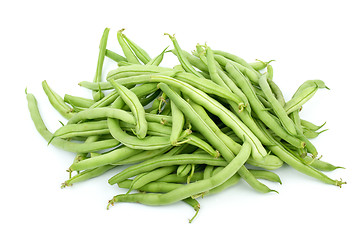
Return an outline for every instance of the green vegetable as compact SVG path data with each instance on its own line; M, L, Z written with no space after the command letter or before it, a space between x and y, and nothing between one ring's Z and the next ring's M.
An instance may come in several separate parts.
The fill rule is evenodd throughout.
M110 200L108 206L118 202L135 202L150 205L164 205L182 201L191 206L196 212L190 223L199 212L199 203L195 198L219 193L243 180L256 191L264 193L275 192L258 179L282 183L278 175L272 171L282 167L284 163L302 173L325 183L341 187L345 182L333 179L323 173L341 168L320 159L316 148L310 140L326 130L318 131L321 127L301 118L300 111L304 103L308 102L318 89L327 88L323 81L317 80L304 81L289 101L285 100L281 89L273 80L273 67L270 62L258 61L251 63L234 54L220 50L213 50L207 45L198 44L192 54L182 49L174 35L168 35L174 48L167 51L168 46L155 58L123 34L123 29L117 32L117 38L123 53L118 54L107 49L107 40L109 31L106 27L101 40L97 66L94 81L80 81L79 85L90 90L93 94L93 100L82 96L65 95L64 99L50 87L46 81L42 82L43 89L51 104L67 121L53 133L48 130L40 114L35 96L26 91L29 112L36 128L47 143L67 151L77 153L68 170L71 176L61 185L64 187L99 176L110 170L119 171L108 180L109 184L127 189L127 193L117 195ZM107 72L107 81L101 81L105 55L118 63L117 68ZM165 59L165 53L171 53L177 56L179 63L171 68L159 66ZM72 177L72 171L78 172Z

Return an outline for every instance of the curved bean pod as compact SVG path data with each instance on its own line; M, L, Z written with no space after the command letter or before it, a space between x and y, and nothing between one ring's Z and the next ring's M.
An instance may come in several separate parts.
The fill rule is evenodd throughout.
M140 152L136 154L125 159L121 159L110 164L115 165L119 165L132 164L144 161L145 160L151 159L160 155L164 154L173 148L172 146L168 146L170 147L166 147L162 148L153 150L139 151ZM179 147L174 147L175 148L181 148L183 145Z
M71 118L74 115L73 110L70 106L68 106L65 102L55 91L50 88L46 80L45 79L42 83L42 85L43 89L49 100L51 104L61 115L67 119Z
M121 147L106 153L83 160L77 163L73 163L70 167L70 170L75 171L79 171L83 170L96 168L102 166L112 164L119 161L127 159L129 157L139 153L143 151L142 150L134 149L129 148L125 146L121 146Z
M300 122L303 127L310 130L315 131L316 131L323 127L326 123L325 121L322 125L320 125L318 126L306 120L302 119L301 120Z
M108 171L116 167L116 166L109 165L105 165L105 166L98 167L96 168L90 169L83 171L67 180L63 183L61 187L63 188L67 186L72 186L74 183L83 181L99 176Z
M27 93L26 95L28 103L28 107L30 112L31 117L34 123L37 130L44 139L48 142L52 139L51 144L56 147L70 152L81 153L85 153L97 151L114 147L118 145L119 143L117 140L113 139L99 141L88 143L79 143L68 141L58 138L54 138L53 135L47 128L43 121L38 108L36 99L33 94Z
M151 58L147 52L131 40L124 34L122 32L122 36L127 43L128 45L136 56L140 60L145 64L147 64L151 59Z
M135 119L136 124L135 128L135 132L138 138L142 139L146 136L147 130L147 122L145 116L145 111L141 103L136 94L131 91L125 87L121 85L116 83L113 79L110 79L109 81L118 93L119 95L122 99L129 107Z
M185 56L183 55L182 50L179 45L177 41L177 40L174 35L172 35L165 33L165 35L168 35L171 40L173 44L175 49L176 49L178 59L185 71L191 73L200 78L202 78L202 75L195 70L191 65Z
M151 59L146 65L150 65L159 66L159 65L162 61L165 53L166 53L166 51L169 46L167 46L159 55Z
M64 99L64 101L70 104L70 105L74 105L78 107L87 108L91 107L95 102L94 100L86 98L65 94Z
M158 168L148 172L142 173L138 175L134 178L128 191L127 194L134 189L138 189L147 184L151 182L155 181L160 178L166 176L174 171L178 167L176 166L168 166L164 167Z
M171 145L170 143L169 136L167 137L152 136L148 136L142 139L140 139L137 137L129 135L122 130L119 123L119 120L112 118L108 118L108 125L111 135L117 140L126 146L130 147L130 148L146 150L152 150L170 146Z
M108 107L98 107L100 108L87 109L83 111L79 112L71 118L69 120L67 124L74 124L84 120L93 119L97 119L106 118L108 117L118 119L127 123L129 123L135 125L136 121L133 115L129 112L125 111L121 109L116 109Z
M108 49L106 49L105 56L111 59L116 62L125 61L126 61L128 60L124 57Z
M259 71L267 67L267 65L271 62L275 60L271 60L267 62L262 61L257 59L256 62L252 62L248 64L254 69L254 70Z
M96 83L101 82L102 73L103 65L105 57L106 51L107 42L110 29L109 28L105 28L100 43L99 50L99 54L98 58L96 71L95 76L93 82ZM101 90L97 91L93 91L92 95L93 95L94 100L97 101L104 97L104 95Z
M330 89L326 86L325 86L324 82L320 80L308 80L301 85L293 96L291 100L290 100L285 104L284 108L288 114L296 110L301 108L303 104L307 102L310 98L312 98L318 89L323 88Z
M138 73L147 74L153 74L165 72L170 72L170 71L174 72L176 71L170 68L151 65L139 65L135 64L137 65L130 65L118 67L119 68L110 71L107 75L106 79L111 79L111 78L115 80L123 77L132 73L133 73L140 74Z
M178 166L176 173L178 176L183 177L187 176L190 171L191 171L192 167L190 164L186 164Z
M67 138L69 138L81 136L88 136L99 135L108 134L109 132L106 119L101 121L92 122L88 122L77 124L68 124L63 126L56 130L53 134L54 137Z
M227 162L222 158L216 158L212 157L207 154L180 154L172 156L165 155L152 159L143 162L129 167L112 177L108 180L109 184L113 185L126 179L137 175L141 173L150 171L160 167L187 164L205 164L219 166L226 166Z
M126 29L122 29L117 32L117 38L119 43L126 58L129 63L140 64L140 63L137 58L134 54L131 49L125 41L123 35L123 31Z

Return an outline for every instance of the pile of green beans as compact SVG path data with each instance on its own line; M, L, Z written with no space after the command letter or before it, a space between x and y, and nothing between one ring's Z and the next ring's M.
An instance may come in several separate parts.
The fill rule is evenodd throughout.
M322 80L310 80L303 82L290 100L284 99L281 90L273 80L273 68L270 61L257 61L250 63L233 54L218 50L212 50L207 44L203 45L198 44L192 53L182 50L174 35L166 34L172 42L173 49L166 48L153 58L143 49L124 34L124 29L117 32L118 41L123 51L123 56L107 49L109 29L106 28L101 39L94 81L80 81L79 85L90 90L91 98L66 94L63 98L52 89L45 80L41 85L52 106L68 121L53 133L48 130L40 114L34 95L26 91L29 111L36 128L47 142L61 149L75 153L73 162L69 168L70 176L61 186L65 187L98 176L112 169L122 168L109 179L108 183L128 190L110 199L108 207L117 202L135 202L150 205L164 205L182 201L193 207L197 214L200 206L197 198L220 192L242 180L255 190L263 193L277 192L258 180L262 179L281 183L280 177L273 171L287 164L300 172L325 183L341 187L345 182L333 179L323 173L340 168L322 160L310 139L318 137L324 124L318 126L300 117L300 112L304 104L320 89L329 89ZM108 72L106 79L101 79L105 57L118 63L118 68ZM163 62L165 54L172 54L178 58L178 65L171 68L158 66Z

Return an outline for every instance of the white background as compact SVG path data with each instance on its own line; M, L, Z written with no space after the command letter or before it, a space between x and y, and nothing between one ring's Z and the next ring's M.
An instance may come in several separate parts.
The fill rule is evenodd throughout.
M358 239L358 149L358 42L358 8L353 1L166 1L57 1L0 1L1 125L1 158L0 239L135 239L155 237L159 239L213 239L217 238L260 239ZM107 180L115 171L63 190L59 186L68 177L66 171L75 155L48 146L35 129L29 115L24 91L25 87L38 98L40 110L51 132L61 125L56 120L64 120L49 104L40 85L44 79L62 96L66 93L91 97L89 92L77 86L78 82L85 80L91 81L95 73L99 42L105 26L111 28L108 48L119 51L115 32L124 27L128 36L154 56L171 43L165 32L175 34L182 48L191 52L197 43L207 43L210 47L235 53L248 61L274 59L274 79L281 88L288 100L303 80L322 79L332 90L321 90L303 107L302 118L318 123L326 122L329 130L313 141L325 161L346 167L327 174L332 178L345 180L349 183L341 188L325 184L299 173L287 166L275 171L282 179L283 185L264 182L280 193L259 194L242 181L236 186L217 195L200 199L201 211L192 224L187 221L194 213L190 207L182 203L159 207L123 203L106 210L107 201L121 191L115 187L107 184ZM170 66L177 62L167 54L164 62ZM105 72L115 66L106 60Z

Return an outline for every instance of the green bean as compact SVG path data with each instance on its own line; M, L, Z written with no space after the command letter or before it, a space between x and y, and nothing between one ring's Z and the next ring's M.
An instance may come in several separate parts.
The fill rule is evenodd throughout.
M259 76L258 72L252 71L244 66L238 63L232 61L220 55L216 55L215 53L215 59L221 66L226 67L227 64L229 64L233 65L244 75L252 82L256 85L258 84Z
M166 155L149 160L146 161L127 168L122 171L114 176L110 178L108 182L112 185L119 182L143 172L147 172L160 167L176 165L185 164L206 164L220 166L226 166L227 162L222 158L216 158L212 157L207 154L179 154L174 156L166 156Z
M182 111L188 118L190 118L192 123L200 130L202 135L206 137L206 138L220 153L228 162L232 161L234 155L230 149L223 142L213 131L202 119L193 109L186 101L181 98L166 85L160 82L159 86L170 98ZM263 184L262 184L253 177L243 165L239 170L239 174L254 188L259 191L264 192L268 192L273 191L267 187ZM251 138L246 136L245 139L251 140ZM201 95L199 94L194 97L197 98ZM213 103L209 106L215 106ZM255 156L259 153L255 153L254 156ZM204 104L208 105L205 101ZM228 120L225 117L224 120ZM217 112L218 116L220 114ZM256 149L252 147L252 149ZM265 157L269 157L269 155ZM259 157L262 158L262 156Z
M299 134L303 134L303 128L301 124L301 120L299 114L299 110L300 109L296 110L289 114L289 116L292 120L295 125L296 129L296 130Z
M275 82L271 81L268 81L269 84L271 89L273 92L276 98L281 105L283 107L285 104L285 100L282 92L278 86L277 86Z
M136 56L140 60L145 64L147 64L151 59L151 58L147 52L143 49L140 47L126 36L126 35L122 33L122 37L124 38L128 45Z
M43 121L38 108L36 99L33 94L27 93L26 96L27 96L28 106L30 113L32 119L34 123L37 130L44 139L48 142L52 139L51 144L56 147L70 152L83 153L101 150L114 147L118 145L119 143L117 140L113 139L99 141L88 143L80 143L68 141L58 138L54 138L53 135L47 128Z
M168 192L179 187L178 184L174 183L160 182L151 182L137 189L144 192ZM190 197L183 199L182 201L188 204L193 207L196 212L196 214L188 221L191 223L198 213L198 212L200 208L198 201ZM133 180L126 180L117 184L121 188L130 188L131 185Z
M267 99L271 105L276 115L279 119L282 125L285 129L286 131L292 135L296 135L297 134L295 126L293 122L288 116L286 112L280 103L274 96L268 83L267 77L266 73L260 77L259 81L259 85L263 91Z
M139 99L142 106L146 107L145 108L150 104L161 94L161 90L159 89L154 92L146 96L142 97Z
M107 42L110 29L109 28L105 28L100 43L99 50L99 54L98 58L96 71L95 76L93 81L94 83L98 83L101 82L103 65L105 57L106 51ZM93 91L93 97L96 102L104 97L104 95L101 90L99 91Z
M220 86L219 85L214 83L214 82L207 79L201 78L196 77L191 74L187 73L182 73L180 72L175 75L176 80L182 81L191 85L209 94L214 94L225 99L228 99L233 101L241 106L244 105L243 100L237 95L224 87Z
M325 88L330 89L326 86L325 86L324 82L320 80L308 80L300 86L296 92L293 96L291 100L290 100L285 104L284 108L288 114L300 108L315 94L317 90L321 88Z
M145 118L145 111L138 98L135 93L134 93L125 87L121 85L114 82L114 80L110 79L110 82L123 100L129 107L131 110L135 119L136 123L136 125L135 132L138 138L142 139L146 136L147 130L147 122Z
M108 106L112 104L112 102L116 100L118 96L118 93L114 90L111 92L103 98L100 100L96 102L88 108L91 108L89 109L100 107L104 107Z
M172 146L168 146L170 147L166 147L153 150L137 151L140 152L136 154L125 159L121 159L110 164L115 165L119 165L132 164L144 161L145 160L151 159L155 157L163 154L172 149ZM179 149L184 145L177 147L173 147L177 150Z
M254 72L259 76L259 75L251 65L243 59L233 54L226 52L218 50L213 50L213 53L219 55L220 55L226 58L243 66Z
M166 71L159 73L149 73L148 75L144 75L141 73L140 75L134 76L124 77L116 80L116 82L125 86L134 82L137 84L148 83L150 79L149 75L154 74L159 74L162 76L167 76L172 77L170 76L175 76L177 72L172 70L168 71ZM78 84L81 86L91 90L99 90L97 89L108 90L113 89L113 88L110 82L102 82L98 84L95 84L91 82L85 81L83 81Z
M118 67L119 68L110 71L107 75L107 80L108 80L112 78L116 80L117 79L125 77L131 76L131 73L139 75L140 74L151 74L173 71L171 72L176 72L176 71L170 68L157 66L153 65L141 65L133 64L135 65L130 65Z
M159 101L158 112L160 113L162 112L164 108L163 105L164 107L167 103L167 99L168 99L165 93L162 92L161 96L159 97L160 103ZM165 114L161 113L164 115L167 115Z
M163 205L172 203L183 199L209 190L222 184L236 173L241 166L245 163L250 154L251 148L250 144L245 142L242 147L240 152L223 170L210 178L202 180L192 183L184 185L167 193L161 194L152 193L140 194L126 194L128 195L121 194L114 197L109 203L110 204L117 202L137 202L149 205Z
M94 104L95 102L94 100L86 98L65 94L64 99L64 101L70 104L71 105L75 105L77 107L88 108Z
M74 124L84 120L93 119L100 119L109 117L117 119L119 119L122 121L132 124L136 125L136 121L133 115L130 113L121 109L116 109L108 107L101 107L97 108L89 109L79 112L71 118L69 119L68 124Z
M92 122L88 122L77 124L68 124L59 128L53 134L54 137L67 138L71 138L77 136L89 136L106 134L110 133L109 132L106 119L101 121Z
M124 66L134 66L138 64L131 63L126 61L120 61L118 62L117 63L118 68L119 67Z
M187 101L195 111L211 129L223 142L234 154L238 153L241 147L240 144L239 144L234 141L218 127L215 123L208 115L204 108L201 106L188 99ZM230 128L227 129L231 130Z
M318 126L306 120L302 119L301 120L300 122L303 127L310 130L315 131L319 130L321 128L326 124L326 122L321 125Z
M128 193L134 189L138 189L143 186L151 182L155 181L160 178L166 176L174 171L177 167L178 166L165 166L167 167L163 167L152 170L153 171L143 173L136 176L132 182L128 192L126 193Z
M148 135L163 136L169 136L171 133L171 127L163 125L164 124L153 122L148 122L148 132L147 130ZM120 122L121 129L125 129L123 130L132 132L135 126L136 125L126 123L124 122ZM181 130L181 134L182 132L184 130Z
M137 58L134 53L133 53L131 49L125 41L124 39L123 32L126 29L122 29L117 32L117 38L119 43L126 58L129 63L140 64L139 60Z
M162 61L165 53L166 53L166 51L169 46L167 46L159 55L151 59L146 65L150 65L159 66L159 65Z
M260 119L263 122L273 131L280 137L288 142L294 146L298 148L302 148L306 145L301 140L287 133L273 117L267 112L262 104L255 95L253 88L247 78L239 71L232 65L229 62L226 66L227 71L235 78L242 89L247 96L253 110L257 115Z
M207 67L198 57L194 56L187 52L183 50L182 51L183 57L185 57L192 66L202 71L203 72L208 72L208 68ZM177 53L176 49L173 49L169 51L171 52L178 57L178 53Z
M171 40L173 44L175 49L176 49L178 59L180 62L182 66L185 70L187 72L191 73L200 78L202 78L202 75L197 72L191 65L185 56L183 55L182 50L179 45L177 41L177 40L174 35L172 35L165 33L165 35L168 35Z
M339 180L334 180L330 178L321 172L310 166L305 164L300 160L292 153L286 149L273 138L268 132L262 124L258 124L262 128L263 132L267 134L268 138L270 138L273 144L273 145L267 147L282 160L295 169L300 172L307 175L317 179L325 183L335 185L341 187L341 185L346 183Z
M73 171L79 171L88 169L92 169L98 167L110 164L112 164L119 161L124 160L133 155L141 152L141 150L129 148L125 146L122 146L118 148L109 152L102 154L98 156L92 157L71 165L70 168Z
M267 110L274 114L272 107L272 106L266 98L260 95L257 95L258 100L262 103L266 110Z
M272 65L267 65L267 74L266 72L267 76L267 80L269 81L273 81L273 78L274 74Z
M165 101L164 107L161 109L160 114L165 115L171 115L171 106L169 102Z
M113 118L108 118L108 125L111 135L117 140L126 146L130 147L130 148L146 150L152 150L160 148L167 147L171 145L169 138L169 136L167 137L153 136L148 136L142 139L140 139L137 137L129 135L122 130L121 128L118 120Z
M281 180L279 176L273 172L265 170L259 170L251 169L249 170L256 178L268 180L273 182L277 182L281 184L282 184Z
M156 122L158 122L164 125L172 124L172 116L169 116L158 114L145 113L147 114L145 116L147 121Z
M309 139L313 139L319 136L319 134L320 134L328 130L329 129L325 129L321 131L317 132L307 129L303 129L303 135L307 138Z
M267 62L262 61L257 59L256 62L249 63L249 64L254 70L259 71L267 67L267 65L271 62L275 60L271 60Z
M42 85L43 89L49 100L51 104L61 115L67 119L71 118L73 115L73 109L65 103L65 102L55 91L51 89L45 79L42 83Z
M203 179L207 179L211 177L213 173L214 167L215 166L207 165L206 164L205 170L203 172ZM238 175L237 175L235 176L240 176Z
M87 158L88 153L77 153L73 161L73 163L76 163L83 160ZM95 142L99 140L99 135L94 135L96 136L91 136L86 139L85 142L86 143Z
M160 103L162 100L161 101L160 97L157 98L153 101L151 106L149 106L151 107L147 109L147 113L148 112L152 114L156 114L159 113L159 109Z
M319 159L314 159L310 157L306 157L303 159L305 163L318 170L323 171L334 171L334 170L339 168L343 168L344 167L336 166L335 166L327 162L323 161Z
M272 65L267 65L268 83L271 89L277 100L283 108L285 104L285 100L282 92L275 82L273 80L273 70Z
M112 169L117 166L108 165L104 165L106 166L97 167L97 168L90 169L83 171L67 180L62 184L62 188L66 187L67 186L72 186L74 183L83 181L99 176L108 171Z
M134 190L137 190L145 192L168 192L177 188L183 184L168 182L163 182L153 181L155 182L150 182L145 185L138 188L133 187ZM129 189L133 184L133 180L125 179L127 180L122 181L117 184L119 188L125 188Z
M187 176L190 171L191 171L192 167L190 164L184 164L179 166L178 165L177 172L176 170L178 176L182 177Z
M125 61L126 61L128 60L124 57L108 49L106 49L105 56L111 59L116 62Z
M170 141L172 145L176 145L179 139L180 135L183 130L185 121L183 113L180 110L172 101L170 102L172 117L173 117L172 126L171 130Z
M179 183L187 183L187 176L179 176L175 173L176 174L170 174L157 180L159 182ZM203 173L202 171L200 172L195 172L191 178L190 180L191 182L195 182L199 180L203 179Z

